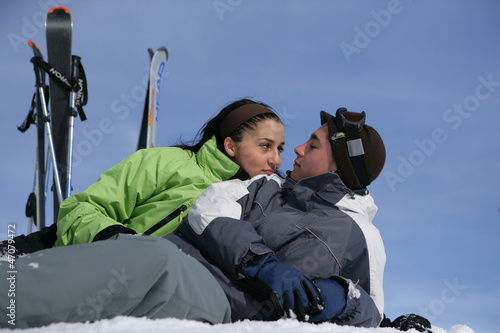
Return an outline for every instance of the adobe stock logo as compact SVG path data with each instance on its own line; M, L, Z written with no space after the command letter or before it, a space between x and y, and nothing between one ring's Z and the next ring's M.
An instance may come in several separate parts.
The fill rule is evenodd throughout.
M146 96L149 74L149 66L145 67L146 72L141 84L137 84L127 92L123 92L120 97L113 100L110 106L110 111L113 117L105 117L100 119L94 128L84 129L80 133L84 137L75 141L73 157L73 168L79 167L84 160L93 153L95 147L99 146L103 143L106 136L114 132L117 128L118 121L125 121L135 109L140 108ZM167 72L162 72L163 79L170 74Z
M468 287L467 285L461 285L456 277L453 282L453 283L446 279L444 282L445 286L441 291L438 297L435 298L429 302L428 306L420 308L420 312L422 316L423 316L432 322L447 309L445 308L450 304L454 303L463 293Z
M135 277L126 273L125 268L121 268L123 269L120 271L114 269L110 270L111 276L105 285L93 295L87 295L86 299L77 306L76 311L79 318L86 321L90 321L97 320L102 318L102 314L105 309L106 305L110 304L120 297L119 295L125 290L131 281L134 281Z
M224 21L225 17L224 16L226 12L230 12L234 11L235 8L239 6L243 3L243 0L213 0L212 4L220 20L220 21Z
M436 152L438 145L444 143L447 139L446 130L440 127L431 130L430 137L422 139L415 139L414 141L416 148L407 154L407 156L399 155L398 158L399 163L396 172L390 171L384 171L384 177L392 192L396 190L396 184L405 182L407 178L414 174L417 168L423 164L428 158ZM452 130L457 130L461 127L463 120L468 118L479 109L481 103L490 98L500 85L500 81L494 81L491 73L486 78L483 76L476 77L479 82L473 93L465 97L461 103L456 103L451 107L444 111L442 118L446 124L449 124Z
M34 40L39 33L44 35L45 31L44 29L47 13L52 7L66 5L71 1L67 0L38 0L37 3L40 9L31 15L31 20L25 16L21 17L21 23L19 31L11 31L6 34L6 36L9 41L12 48L15 53L19 52L21 46L28 45L28 40ZM29 5L26 6L33 6L33 1Z
M289 125L290 121L291 120L295 118L296 118L296 114L289 113L287 112L287 108L285 105L281 110L281 111L276 109L274 110L275 112L281 120L284 126Z
M364 29L356 26L353 29L355 33L352 44L345 42L341 42L339 46L348 64L353 60L351 58L353 54L360 54L362 50L366 48L371 43L372 39L378 36L384 28L388 27L392 20L393 16L401 13L403 9L399 0L389 0L387 4L387 9L383 9L378 11L371 10L370 15L374 18L365 24Z

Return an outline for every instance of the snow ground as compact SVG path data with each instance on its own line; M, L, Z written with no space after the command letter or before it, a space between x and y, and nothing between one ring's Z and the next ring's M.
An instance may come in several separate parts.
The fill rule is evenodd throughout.
M335 333L401 333L401 331L390 328L361 328L342 326L326 323L317 325L300 322L290 319L273 322L244 321L228 324L212 325L190 320L168 319L161 319L153 320L145 318L121 317L108 320L103 320L93 323L76 323L72 324L62 323L55 324L45 327L30 329L0 329L1 332L46 333L53 333L66 332L77 333L104 332L109 333L114 332L127 333L144 332L153 333L157 332L192 333L198 332L209 333L264 333L268 332L277 333L287 333L291 332L302 333L320 333L324 332ZM433 333L475 333L472 329L465 325L456 325L447 330L437 327L432 327ZM407 332L418 332L414 329Z

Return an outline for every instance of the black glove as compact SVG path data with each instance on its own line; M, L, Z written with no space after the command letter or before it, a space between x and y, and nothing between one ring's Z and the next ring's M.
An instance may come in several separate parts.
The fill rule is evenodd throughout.
M398 317L393 321L391 322L388 318L384 316L384 318L379 326L382 327L390 327L395 328L402 331L406 331L413 328L420 332L432 333L431 328L431 323L425 318L421 316L414 314L405 314L407 315L402 315Z
M0 244L0 257L4 257L7 258L9 254L11 258L16 258L22 255L32 253L44 249L53 247L54 244L57 238L57 224L52 224L51 226L42 228L40 231L36 231L26 235L20 235L8 240L2 241Z
M102 230L94 237L93 242L98 241L105 240L119 234L136 234L136 232L132 229L126 227L122 225L112 225Z
M317 311L324 306L320 294L316 286L299 271L294 268L281 263L274 255L270 254L257 262L251 262L244 268L243 273L247 276L258 279L269 287L272 291L272 300L285 312L288 317L291 317L290 309L296 314L298 320L304 320L305 316Z

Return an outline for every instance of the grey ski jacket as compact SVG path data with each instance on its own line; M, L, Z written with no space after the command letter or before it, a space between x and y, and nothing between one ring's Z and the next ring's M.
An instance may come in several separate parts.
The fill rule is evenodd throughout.
M242 271L249 260L273 252L281 262L298 269L309 278L334 278L343 283L347 292L347 304L343 312L331 321L341 324L359 326L378 326L383 312L383 298L382 283L385 260L384 246L378 230L371 222L377 210L370 194L358 195L346 188L336 173L327 173L319 176L304 179L297 183L287 176L285 181L277 175L256 177L248 181L233 180L212 184L198 199L181 226L179 235L166 236L183 250L200 260L220 282L232 306L232 320L255 317L261 319L271 319L269 306L265 307L265 298L254 294L239 282L244 281Z

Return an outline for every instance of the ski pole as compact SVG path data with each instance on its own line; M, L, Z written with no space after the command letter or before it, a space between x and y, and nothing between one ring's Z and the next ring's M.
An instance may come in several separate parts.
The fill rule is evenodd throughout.
M45 84L45 74L38 66L34 66L36 81L36 85L37 89L35 90L36 102L35 107L37 111L36 116L37 139L36 142L37 145L36 150L36 189L35 193L36 205L36 210L35 219L38 230L45 227L45 202L46 197L44 191L45 187L45 183L46 162L44 161L45 153L45 142L44 117L41 111L41 99L39 95L38 88L47 89L47 97L49 93L48 88ZM34 56L43 59L42 53L34 41L29 41L29 46L32 51Z
M50 121L47 109L45 105L45 99L43 93L43 89L41 89L43 107L42 105L43 114L45 118L45 124L48 140L51 159L53 165L57 165L56 159L53 139L51 130ZM63 200L62 190L60 180L58 169L54 166L54 180L56 188L57 196L58 196L59 204L61 204Z
M44 176L45 178L45 185L43 195L44 193L44 198L46 198L49 191L50 178L51 168L52 168L50 150L47 154L46 167Z
M48 115L47 105L45 99L44 89L42 84L43 80L41 68L40 70L32 57L31 61L34 65L37 84L37 92L42 110L44 119L46 134L47 132L48 143L49 149L49 153L51 157L53 165L57 166L55 151L51 128L50 123L50 119ZM60 205L62 203L63 199L61 184L58 169L54 167L54 181L56 189L57 197Z
M78 114L75 108L77 95L75 91L72 89L70 99L70 105L69 128L68 151L67 173L66 190L66 195L68 198L71 194L72 184L71 185L72 177L72 167L73 153L74 133L74 129L75 119ZM75 82L79 76L78 69L80 66L80 57L73 55L72 58L72 78Z

